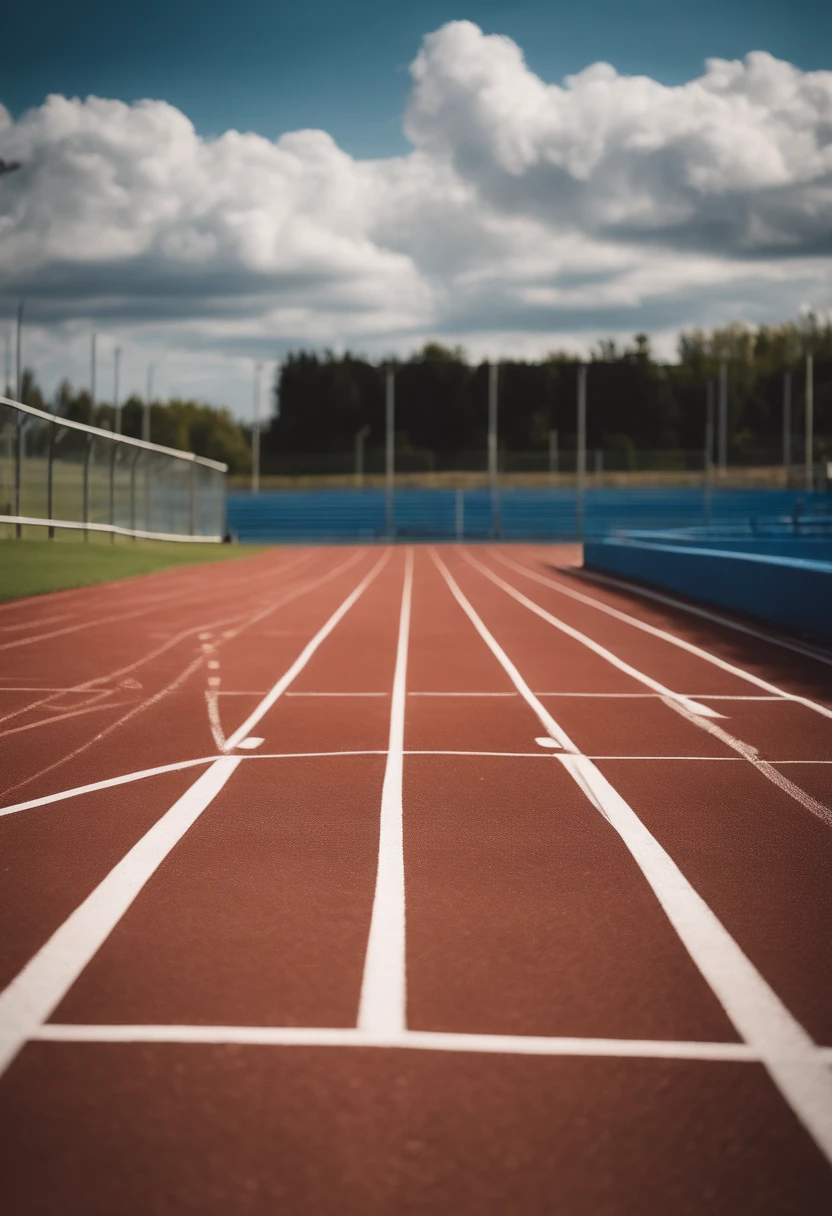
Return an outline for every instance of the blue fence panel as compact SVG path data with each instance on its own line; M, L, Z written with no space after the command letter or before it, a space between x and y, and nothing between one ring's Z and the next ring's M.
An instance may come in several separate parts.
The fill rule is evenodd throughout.
M505 489L494 498L489 490L432 490L408 489L395 492L394 536L402 540L449 540L456 537L460 514L464 539L477 540L497 537L509 540L574 540L576 536L576 497L573 490ZM384 540L388 535L385 491L373 490L273 491L254 494L237 492L228 494L228 527L242 541ZM697 488L661 489L588 489L584 499L584 538L602 537L616 531L644 529L688 529L701 527L705 520L704 492ZM830 502L826 495L773 490L715 490L711 496L709 517L712 524L751 527L754 520L780 518L785 529L797 506L810 511Z

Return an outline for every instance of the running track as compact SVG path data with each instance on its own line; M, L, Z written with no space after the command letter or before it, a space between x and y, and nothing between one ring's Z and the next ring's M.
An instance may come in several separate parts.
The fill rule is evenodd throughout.
M832 1207L832 661L829 656L578 574L566 547L295 549L11 604L0 609L2 928L0 932L0 1168L7 1212L123 1216L177 1213L502 1214L828 1213Z

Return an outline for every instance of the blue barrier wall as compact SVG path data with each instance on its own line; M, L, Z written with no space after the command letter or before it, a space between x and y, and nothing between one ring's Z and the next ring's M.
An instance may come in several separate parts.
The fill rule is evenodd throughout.
M644 582L705 603L749 615L774 625L808 635L832 645L832 562L735 552L682 545L650 544L625 540L607 539L587 543L584 547L584 564L588 568Z
M395 535L396 539L449 540L457 537L458 505L462 515L462 536L469 541L497 537L508 540L572 540L576 537L575 493L570 490L538 490L506 489L493 500L489 490L475 490L458 492L451 490L399 490L395 496ZM381 540L387 537L385 492L381 490L335 490L327 491L273 491L257 494L233 492L228 495L228 528L238 539L251 542ZM660 489L646 488L629 490L601 489L587 491L584 502L584 536L597 538L615 530L695 527L705 521L705 501L701 488ZM757 517L790 516L801 501L806 509L829 501L826 495L772 490L715 490L711 495L710 522L720 524L744 522Z

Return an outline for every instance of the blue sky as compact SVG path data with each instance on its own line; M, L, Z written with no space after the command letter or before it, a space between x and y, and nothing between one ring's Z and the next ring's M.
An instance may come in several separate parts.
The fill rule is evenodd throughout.
M407 68L425 34L456 18L474 21L487 33L507 34L523 48L529 67L547 81L556 81L598 60L610 61L621 74L645 74L670 85L698 76L706 57L737 58L761 48L806 70L832 66L832 4L819 0L706 0L674 5L664 0L598 0L502 3L479 0L461 6L435 0L397 4L388 0L306 0L294 5L257 0L147 0L131 7L93 0L37 0L5 6L0 100L16 115L53 92L84 97L91 94L131 101L147 97L167 100L188 115L202 135L216 135L229 128L256 131L272 139L283 132L312 126L326 130L354 156L382 156L406 150L400 119L409 84Z
M680 331L740 321L754 325L832 309L832 4L797 0L707 0L679 6L653 0L497 4L479 0L460 11L439 0L401 5L375 0L310 0L290 8L255 0L148 0L129 10L91 0L30 0L4 12L0 108L0 156L24 167L0 179L0 318L13 318L19 298L26 298L26 357L49 392L64 375L85 384L92 332L104 360L122 348L125 391L142 390L147 364L154 362L158 389L250 409L252 366L300 348L350 349L375 357L406 355L430 339L462 345L472 357L539 357L555 349L585 354L598 339L650 332L659 355L672 358Z

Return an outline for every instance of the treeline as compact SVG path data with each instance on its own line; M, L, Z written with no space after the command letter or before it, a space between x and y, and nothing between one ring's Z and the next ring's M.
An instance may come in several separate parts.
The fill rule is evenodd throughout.
M214 407L196 401L173 398L165 402L153 401L150 406L150 437L152 442L227 463L231 473L248 473L251 468L250 432L227 409ZM62 417L110 430L115 430L115 411L111 403L97 401L93 409L89 390L75 390L68 381L62 381L51 403L46 401L31 371L26 369L22 377L22 397L25 404L50 411ZM121 406L121 430L123 434L141 439L144 403L140 397L132 394Z
M716 381L722 359L726 362L729 391L729 459L746 460L765 449L779 450L782 435L784 372L792 374L792 425L797 459L802 429L805 353L812 352L815 362L815 430L819 457L828 451L832 422L832 325L809 315L800 322L752 329L737 323L711 332L693 331L680 336L677 363L661 363L654 358L647 335L639 334L624 348L603 340L592 352L587 379L587 446L631 454L638 450L701 450L704 443L707 381ZM296 351L283 362L275 388L277 410L263 441L264 471L293 455L347 453L361 430L367 428L368 447L383 447L385 426L384 368L395 370L396 446L399 453L426 449L451 454L486 448L488 364L470 364L462 350L431 343L407 360L375 363L355 355ZM543 450L553 430L562 450L575 447L578 358L557 352L539 361L501 361L499 367L499 443L507 451Z

